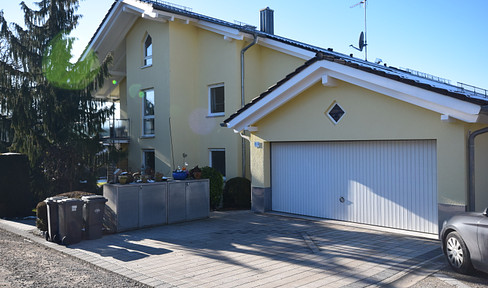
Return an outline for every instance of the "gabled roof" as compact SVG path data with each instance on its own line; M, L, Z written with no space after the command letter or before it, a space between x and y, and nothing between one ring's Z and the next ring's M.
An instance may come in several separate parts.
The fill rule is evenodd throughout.
M227 39L235 39L239 40L252 39L255 34L258 38L258 44L281 52L301 58L307 62L302 66L255 99L245 107L224 122L227 123L271 92L297 73L318 60L331 62L349 67L436 93L481 106L488 104L488 92L483 89L471 91L448 83L427 77L423 77L407 71L374 63L336 52L329 48L325 49L290 39L260 31L252 26L232 23L193 12L187 8L174 6L166 2L157 0L116 0L112 6L89 43L87 49L94 49L103 58L107 53L115 51L114 67L111 72L118 81L125 76L125 48L123 44L124 37L137 18L143 18L162 22L179 20L222 35ZM320 55L319 59L315 55Z
M479 94L470 94L455 86L443 83L431 83L425 79L397 69L366 62L349 61L341 57L319 52L316 56L308 61L240 109L225 120L222 125L237 131L248 130L250 126L264 117L288 101L313 85L321 81L324 86L335 86L335 79L347 82L433 111L443 115L443 119L454 118L470 123L486 122L485 112L488 99Z

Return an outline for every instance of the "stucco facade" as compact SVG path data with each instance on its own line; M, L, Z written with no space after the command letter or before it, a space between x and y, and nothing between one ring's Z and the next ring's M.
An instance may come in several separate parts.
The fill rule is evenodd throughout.
M226 179L244 175L250 179L249 144L231 130L220 126L224 119L241 107L241 50L252 42L253 35L241 33L235 38L225 37L220 30L214 28L200 27L191 22L178 19L165 20L148 18L141 15L128 24L118 40L121 48L115 49L101 39L107 51L115 51L115 62L124 62L118 74L123 75L117 82L117 87L110 92L110 97L120 100L120 112L121 118L130 120L130 138L128 146L128 170L139 171L144 164L144 151L154 151L155 159L155 170L171 177L171 171L187 162L189 167L211 165L209 154L212 149L225 150ZM304 63L303 59L256 44L246 51L244 63L245 67L244 87L246 103L259 93L275 83L296 67ZM143 135L143 92L148 89L154 90L154 123L155 128L154 135ZM209 87L213 85L223 85L225 93L225 115L214 116L209 115ZM152 40L152 65L144 66L144 42L149 35ZM104 21L124 21L128 8L114 6L112 9L124 11L120 15ZM120 5L134 9L135 1L124 1ZM138 8L146 7L140 2ZM245 166L246 173L242 173ZM244 155L244 167L242 161Z

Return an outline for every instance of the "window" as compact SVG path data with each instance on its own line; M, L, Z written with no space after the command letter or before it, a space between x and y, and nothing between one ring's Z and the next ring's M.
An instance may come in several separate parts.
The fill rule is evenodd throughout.
M215 85L209 86L209 115L212 116L224 116L225 114L224 88L224 84L218 84L220 85Z
M338 124L339 122L345 114L345 112L339 104L335 103L334 103L328 111L327 114L334 124Z
M155 154L154 150L143 150L143 163L142 168L143 168L146 175L154 175L155 167Z
M154 105L155 107L154 90L152 89L148 90L146 90L141 92L143 95L143 136L153 136L154 134L155 123L154 122Z
M224 172L226 171L225 164L225 149L210 149L210 167L212 167L218 171L225 177L226 173Z
M147 35L146 39L144 43L144 66L151 66L152 64L152 54L153 56L152 49L152 39L150 35Z

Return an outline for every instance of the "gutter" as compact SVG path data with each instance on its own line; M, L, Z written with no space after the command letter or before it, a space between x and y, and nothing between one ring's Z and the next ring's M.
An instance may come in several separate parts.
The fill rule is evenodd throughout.
M241 108L245 106L245 92L244 88L245 80L244 74L245 76L244 59L244 55L247 50L257 43L258 38L256 33L253 33L253 42L248 45L241 50L240 64L241 68ZM246 174L246 155L245 138L241 131L240 136L244 138L241 140L242 150L242 177L245 178Z
M469 134L468 141L468 151L469 155L468 160L468 180L467 207L467 211L470 212L475 210L475 202L476 204L475 197L475 159L474 155L475 145L475 137L481 134L488 133L488 127L478 130L473 132Z

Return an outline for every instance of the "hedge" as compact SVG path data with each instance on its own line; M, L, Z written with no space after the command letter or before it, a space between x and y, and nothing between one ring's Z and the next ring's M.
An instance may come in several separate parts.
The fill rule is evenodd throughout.
M25 155L13 153L6 153L4 154L0 154L0 217L20 217L32 215L32 210L34 206L34 197L30 185L30 171L28 157Z

